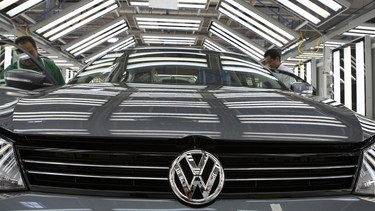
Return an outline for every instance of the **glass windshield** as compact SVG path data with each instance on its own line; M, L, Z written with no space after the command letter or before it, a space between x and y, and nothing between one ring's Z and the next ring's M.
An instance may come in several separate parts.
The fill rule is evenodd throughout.
M229 54L224 56L224 55L205 53L190 51L159 51L134 52L126 54L116 59L108 55L96 61L79 73L71 83L101 83L105 82L118 83L137 83L160 84L189 85L210 85L233 86L242 86L255 88L276 89L284 89L280 82L266 69L257 62L248 57Z

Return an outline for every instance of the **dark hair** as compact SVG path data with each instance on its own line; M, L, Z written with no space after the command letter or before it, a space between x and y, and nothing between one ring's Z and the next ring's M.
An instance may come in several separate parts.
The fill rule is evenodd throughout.
M14 43L18 45L26 42L30 42L35 48L37 48L36 43L32 37L28 36L20 36L22 37L18 37L15 41L16 42Z
M276 59L278 56L281 60L281 51L277 49L273 48L275 49L270 49L265 52L264 57L266 57L270 56L271 59Z

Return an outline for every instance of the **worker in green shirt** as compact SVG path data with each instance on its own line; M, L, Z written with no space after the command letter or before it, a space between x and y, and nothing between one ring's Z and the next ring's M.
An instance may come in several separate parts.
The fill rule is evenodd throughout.
M55 78L59 85L61 85L65 84L65 82L60 70L53 61L43 58L40 57L37 50L36 43L32 37L28 36L21 36L21 37L16 38L15 43L27 51L40 62L51 75ZM36 67L35 63L30 59L20 59L16 62L15 62L7 67L4 71L0 72L0 79L4 79L4 73L10 70L15 69L29 69L42 72L40 71L43 71Z

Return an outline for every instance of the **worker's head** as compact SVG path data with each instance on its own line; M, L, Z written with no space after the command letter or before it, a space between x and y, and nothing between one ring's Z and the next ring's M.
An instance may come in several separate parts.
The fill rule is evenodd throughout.
M264 55L264 62L269 68L276 69L281 65L281 52L277 49L270 49L266 51Z
M33 38L29 36L20 36L22 37L18 37L15 41L15 43L28 52L35 58L38 58L38 53L36 44Z

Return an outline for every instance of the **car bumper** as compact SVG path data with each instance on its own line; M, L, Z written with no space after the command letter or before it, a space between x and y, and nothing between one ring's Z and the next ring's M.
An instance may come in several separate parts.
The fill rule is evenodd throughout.
M56 211L138 211L142 210L149 211L177 211L192 210L192 208L184 205L176 200L139 199L108 197L84 196L69 195L47 194L29 192L20 194L0 194L0 211L7 211L41 210ZM342 196L338 197L320 197L310 198L288 199L280 199L244 200L236 199L218 200L210 205L202 208L198 208L195 210L223 210L228 211L232 210L251 211L326 211L371 211L375 210L375 198L369 198L350 196Z

